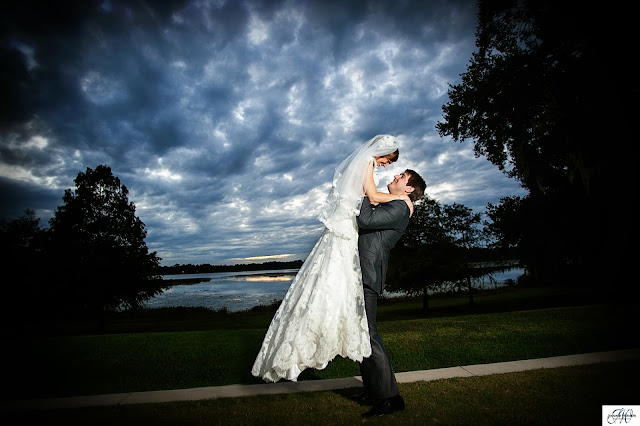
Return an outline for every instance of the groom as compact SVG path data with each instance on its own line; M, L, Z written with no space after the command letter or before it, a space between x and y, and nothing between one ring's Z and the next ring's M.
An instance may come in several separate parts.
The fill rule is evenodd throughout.
M360 369L365 392L352 396L355 401L373 401L373 406L363 417L381 416L405 409L404 399L399 395L399 390L389 358L376 325L377 299L383 290L390 251L403 234L409 222L411 211L409 205L422 198L426 185L423 179L413 170L407 170L401 174L395 176L393 181L387 185L390 194L407 195L411 201L401 199L373 206L365 196L357 222L360 228L358 244L364 289L365 307L368 323L372 353L370 357L364 359L360 364Z

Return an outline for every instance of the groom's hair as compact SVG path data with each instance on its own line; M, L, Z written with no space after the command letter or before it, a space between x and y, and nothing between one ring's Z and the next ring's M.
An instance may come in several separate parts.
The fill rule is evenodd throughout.
M410 169L408 169L404 172L409 175L407 185L412 187L415 189L410 193L408 194L409 198L414 202L421 199L423 196L426 188L426 184L422 177L418 173Z

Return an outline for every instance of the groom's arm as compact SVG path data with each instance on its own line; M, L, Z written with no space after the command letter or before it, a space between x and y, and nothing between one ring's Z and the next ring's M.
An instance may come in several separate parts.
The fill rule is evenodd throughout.
M368 198L364 196L362 203L360 213L357 217L357 222L359 227L364 229L377 230L390 229L394 228L397 222L401 217L403 210L400 203L394 203L392 202L379 204L374 208Z

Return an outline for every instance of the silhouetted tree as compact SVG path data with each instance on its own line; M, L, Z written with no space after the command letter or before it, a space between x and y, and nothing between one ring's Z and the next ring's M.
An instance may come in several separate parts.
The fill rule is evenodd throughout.
M445 121L437 124L440 135L451 135L457 141L475 139L475 153L486 157L510 176L515 177L530 191L546 192L567 181L578 184L586 191L603 173L603 151L597 148L601 140L594 140L593 130L603 128L597 124L609 106L602 104L597 85L604 67L597 43L598 34L592 30L597 21L590 8L578 7L572 2L531 0L479 1L479 20L476 36L477 51L472 54L471 62L462 76L462 83L451 87L449 101L443 108Z
M423 311L427 312L429 307L428 294L430 290L439 289L448 283L454 286L458 282L464 281L470 274L477 275L482 274L479 269L469 271L468 264L471 255L470 248L477 246L482 233L477 226L480 221L480 215L460 204L442 206L437 201L425 196L414 208L414 214L403 236L391 253L387 278L387 289L393 291L402 291L423 297Z
M70 303L87 308L97 316L99 327L102 323L104 309L137 308L147 299L161 292L162 282L159 273L159 260L155 252L150 253L145 242L146 232L144 223L136 216L134 203L128 201L128 190L112 173L110 167L100 165L94 170L88 167L85 173L80 172L74 181L76 185L75 191L66 190L63 199L64 205L58 207L54 217L50 220L53 254L56 260L57 278L60 283L58 290Z
M439 202L426 196L419 203L415 203L413 216L405 232L391 253L387 275L386 289L392 291L403 291L413 295L422 295L423 301L423 312L427 312L429 308L428 295L429 290L441 286L446 280L446 270L451 257L446 254L456 249L446 235L442 226L443 216L442 209Z
M24 215L9 222L0 219L1 248L5 256L13 256L15 251L35 249L37 240L42 231L40 224L40 219L35 216L35 212L30 209L26 209Z
M606 42L615 34L602 18L601 8L586 7L579 2L547 0L508 0L504 1L480 1L476 37L476 49L459 85L450 86L448 103L443 106L444 120L436 125L441 136L451 136L455 141L474 140L475 155L483 156L522 184L530 193L518 207L525 209L520 214L530 220L522 231L527 243L521 248L529 269L543 280L558 280L558 274L566 270L564 278L575 277L577 271L583 271L582 278L592 277L593 266L602 264L603 249L607 243L612 218L608 216L611 207L602 202L612 188L611 148L606 146L607 141L624 126L622 100L624 96L623 85L604 89L611 65L616 60Z
M20 326L35 313L45 308L50 295L46 283L50 282L46 270L46 231L40 227L40 219L36 217L33 210L27 209L23 215L9 222L0 221L0 257L4 276L3 287L5 305L2 311L2 316L6 316L5 324ZM10 318L19 313L19 318Z
M450 241L443 225L444 217L443 208L439 202L425 195L420 201L414 205L414 213L399 243L400 245L408 247L417 247L438 241Z
M474 304L472 280L473 273L478 271L472 271L470 267L471 257L471 250L481 246L484 239L482 230L479 226L481 222L481 214L475 213L469 208L457 203L450 206L445 206L444 210L445 214L445 228L456 246L461 249L463 259L470 304Z
M486 210L486 214L490 221L485 221L485 228L491 236L493 241L492 246L498 249L507 259L513 251L518 248L523 237L523 234L526 228L526 224L522 219L521 215L523 202L522 197L508 196L500 198L500 202L496 205L488 203Z

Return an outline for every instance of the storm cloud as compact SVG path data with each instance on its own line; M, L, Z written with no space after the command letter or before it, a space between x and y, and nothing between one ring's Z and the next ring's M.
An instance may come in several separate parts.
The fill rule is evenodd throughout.
M479 211L503 196L523 193L518 184L482 158L474 158L471 142L461 144L438 136L435 125L440 120L449 85L458 83L474 50L477 6L473 1L262 1L240 0L198 1L115 1L29 2L3 6L0 54L2 61L2 105L0 111L0 216L10 220L31 207L46 223L79 172L105 163L127 187L148 232L147 245L163 259L161 264L188 263L228 264L255 261L305 259L323 228L317 216L328 191L335 167L360 144L381 132L395 135L400 143L400 161L379 172L381 188L406 167L417 170L427 181L427 195L444 203L460 203Z

